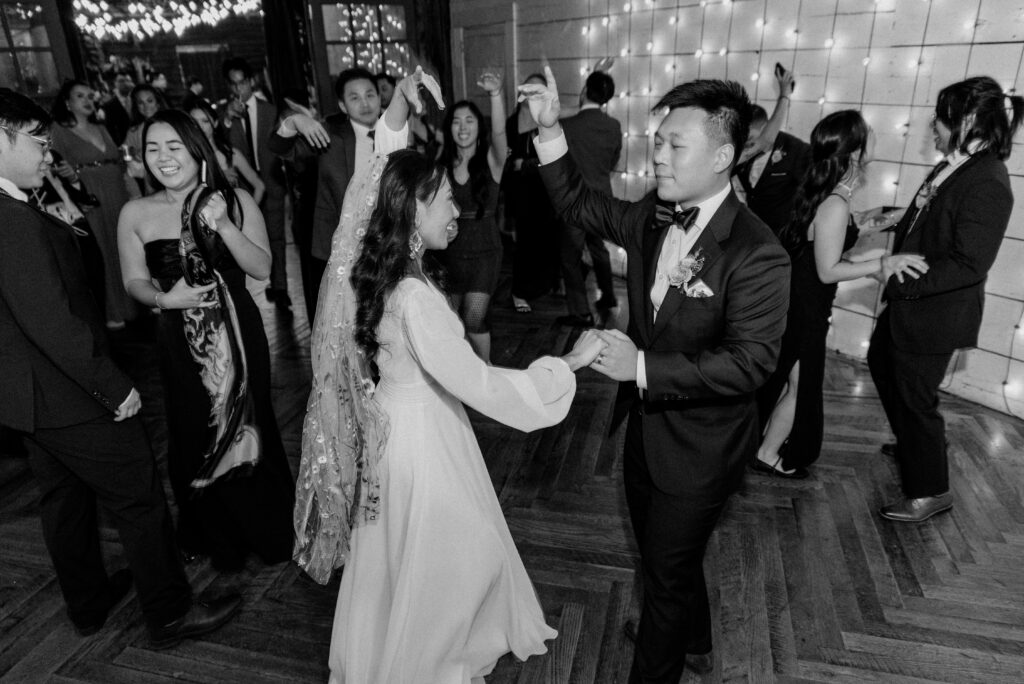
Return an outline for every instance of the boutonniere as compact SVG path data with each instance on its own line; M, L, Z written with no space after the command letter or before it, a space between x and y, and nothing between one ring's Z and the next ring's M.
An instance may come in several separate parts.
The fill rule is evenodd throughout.
M785 152L780 149L775 149L772 153L770 159L773 164L778 164L785 156Z
M915 203L919 211L922 212L927 208L936 195L938 186L933 182L929 182L924 184L923 184L919 190L915 199Z
M668 277L669 285L673 287L683 289L703 267L705 259L700 248L683 258L669 270Z

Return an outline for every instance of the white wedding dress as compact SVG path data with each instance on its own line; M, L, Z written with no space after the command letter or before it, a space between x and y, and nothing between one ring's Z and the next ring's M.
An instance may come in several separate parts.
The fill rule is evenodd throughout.
M468 344L460 321L438 289L409 276L391 293L377 334L381 347L377 360L381 378L373 397L387 417L389 431L379 464L380 498L377 518L353 527L350 552L343 574L329 653L332 684L466 684L489 673L501 656L511 651L521 659L546 652L545 641L557 636L545 622L538 599L511 537L463 403L500 422L527 431L552 425L565 418L575 392L575 376L562 360L549 357L538 359L526 370L501 369L483 364Z

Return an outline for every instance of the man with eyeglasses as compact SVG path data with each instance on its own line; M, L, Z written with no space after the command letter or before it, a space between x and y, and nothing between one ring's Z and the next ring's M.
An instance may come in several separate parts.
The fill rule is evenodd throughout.
M23 435L39 489L43 533L74 628L83 637L98 632L134 582L154 648L166 648L221 627L241 606L238 596L195 603L174 539L170 515L147 439L139 418L140 394L109 356L103 319L89 290L84 269L71 226L29 204L25 191L40 187L51 161L50 116L30 99L7 88L0 88L0 216L0 348L0 424ZM102 561L96 504L103 507L118 530L128 567L108 575Z
M287 290L286 253L285 204L286 189L284 173L281 161L268 147L269 138L275 127L278 112L275 106L257 96L254 87L254 72L245 59L232 57L224 62L222 71L232 94L220 123L233 147L241 151L253 168L258 172L266 187L264 198L261 204L270 245L272 264L270 283L266 291L267 299L283 307L292 305Z

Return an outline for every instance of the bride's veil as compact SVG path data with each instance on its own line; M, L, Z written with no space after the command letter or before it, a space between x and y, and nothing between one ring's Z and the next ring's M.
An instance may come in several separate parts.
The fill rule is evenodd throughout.
M374 385L368 362L355 341L356 298L349 278L378 195L379 180L388 157L376 154L369 171L351 179L345 196L340 223L332 241L332 251L321 286L311 340L312 388L304 421L294 517L295 540L294 559L315 581L326 585L335 569L346 563L353 526L375 520L380 511L378 464L388 432L387 417L373 398Z

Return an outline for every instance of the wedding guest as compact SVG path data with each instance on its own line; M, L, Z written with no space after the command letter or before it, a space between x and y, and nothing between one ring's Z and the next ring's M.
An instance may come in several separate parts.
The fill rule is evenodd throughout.
M529 314L532 310L529 301L557 290L560 272L558 220L538 172L539 163L534 145L538 127L528 108L521 102L506 123L509 149L508 169L504 176L505 205L507 214L514 222L515 242L513 269L512 297L515 311ZM532 74L525 79L524 84L542 85L546 83L544 74Z
M982 317L986 277L996 258L1012 212L1013 198L1005 161L1011 154L1014 137L1024 116L1024 98L1006 94L991 77L973 77L946 87L939 92L932 124L936 149L945 156L929 174L895 230L893 254L921 253L930 267L919 279L887 278L883 297L889 302L876 323L868 354L869 367L896 442L887 449L899 462L904 497L880 510L882 517L901 522L921 522L952 507L944 421L939 409L939 388L954 350L976 346Z
M825 366L826 344L837 283L869 276L915 278L928 270L923 258L915 254L889 255L867 261L850 261L843 255L855 245L858 233L851 210L853 193L862 183L874 152L875 136L858 111L844 110L827 115L812 129L808 170L797 190L792 217L779 235L793 262L787 323L776 369L757 393L763 440L751 465L757 471L788 478L806 478L807 468L820 456L824 419L822 390Z
M223 130L216 126L217 117L211 106L204 99L195 99L191 109L185 110L199 126L214 152L218 164L231 186L237 188L242 178L252 189L252 198L259 206L265 191L265 184L238 149L233 147L223 134Z
M285 209L286 190L283 166L269 145L270 137L277 125L277 108L256 95L254 73L247 61L241 58L230 58L223 63L222 72L232 94L219 123L232 147L240 151L249 165L259 173L266 189L260 206L263 213L271 251L272 265L269 284L266 290L266 298L280 307L290 307L291 301L287 288Z
M239 610L238 596L195 603L174 542L170 515L146 435L137 415L142 406L139 393L111 359L101 314L91 296L72 231L59 218L30 206L25 191L39 188L51 160L51 117L31 100L6 88L0 88L0 236L0 367L4 383L0 398L0 424L18 432L28 447L30 465L38 483L42 531L71 621L80 637L100 632L111 612L135 585L152 648L167 648L220 627ZM104 566L97 517L100 506L117 530L128 567L109 574Z
M52 116L57 125L52 128L53 147L65 160L53 167L58 176L71 182L82 180L98 201L98 206L90 213L89 220L102 255L105 271L105 304L107 327L114 330L123 328L126 320L134 319L136 311L125 290L120 275L120 266L117 247L117 220L121 209L129 198L124 176L124 164L119 149L104 127L96 123L94 117L96 109L92 88L83 81L69 80L62 85L52 105Z
M789 133L778 130L785 117L793 88L793 75L787 70L776 71L776 78L779 94L771 122L764 108L754 105L750 134L741 159L734 173L741 186L749 208L778 235L790 222L798 187L804 177L810 162L810 145Z
M216 570L239 571L252 551L269 565L291 559L293 483L271 402L269 349L260 312L245 286L245 277L266 278L272 265L261 212L247 191L233 188L221 170L209 141L188 113L166 109L153 116L144 129L144 162L158 192L127 204L120 215L119 242L125 288L143 305L159 309L158 348L168 427L168 469L179 512L178 527L179 542L188 555L208 554Z
M337 77L335 92L341 112L328 117L321 125L310 111L289 113L269 138L268 149L288 162L304 161L317 164L318 182L311 231L308 273L303 271L303 288L309 320L313 320L324 270L331 252L332 238L339 222L345 191L351 179L368 166L373 153L374 140L371 135L381 114L380 100L374 75L361 67L343 70Z
M605 72L597 70L589 75L580 94L580 111L573 116L564 118L561 122L571 154L585 182L591 188L612 197L610 174L619 158L622 147L622 132L620 123L601 110L614 94L615 88L614 80ZM560 243L561 270L565 285L567 315L558 318L557 323L582 327L593 327L594 321L587 298L585 266L582 259L584 246L589 252L601 297L594 303L604 323L610 311L618 305L615 295L609 254L603 240L599 236L563 222Z
M156 112L167 108L167 104L160 92L150 84L140 84L134 88L131 94L132 113L132 124L125 137L127 174L138 188L138 193L129 185L129 192L133 199L152 193L156 189L149 182L142 159L143 155L143 143L142 136L144 126Z
M385 72L378 72L374 78L377 85L378 92L380 97L381 109L385 109L389 106L395 91L396 79Z
M449 276L448 293L465 326L468 339L479 357L486 362L490 362L491 336L488 322L490 302L498 283L502 258L502 246L496 218L500 183L508 150L505 131L505 113L500 76L486 72L477 84L489 95L491 131L480 109L467 99L452 106L445 117L442 162L448 171L455 200L461 211L458 221L458 235L441 254Z
M104 116L103 122L115 143L119 146L124 143L125 137L132 122L132 101L131 94L134 87L134 75L132 69L123 69L115 72L110 82L111 93L105 103L101 106Z

